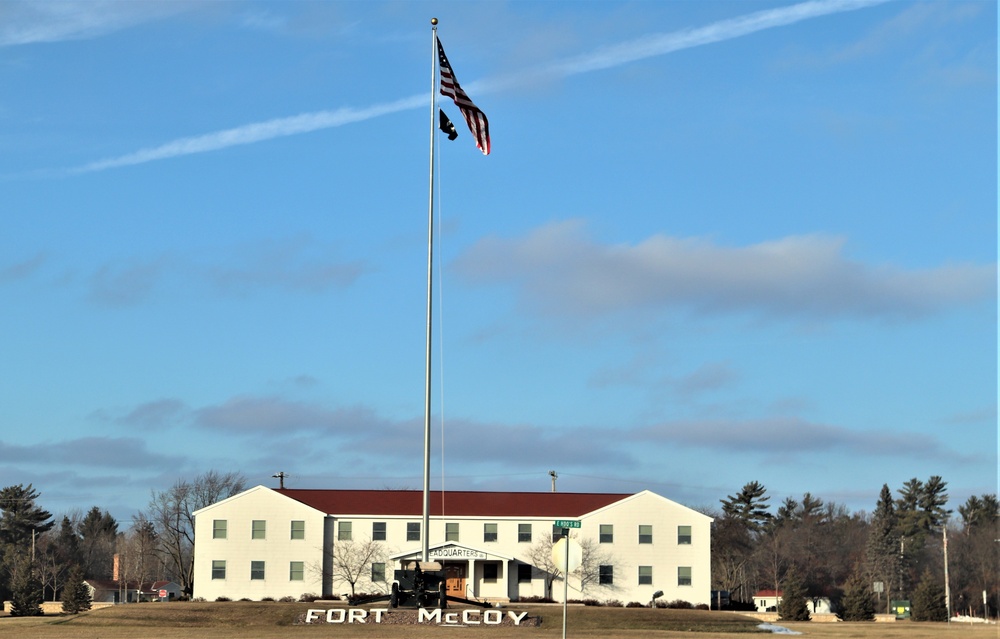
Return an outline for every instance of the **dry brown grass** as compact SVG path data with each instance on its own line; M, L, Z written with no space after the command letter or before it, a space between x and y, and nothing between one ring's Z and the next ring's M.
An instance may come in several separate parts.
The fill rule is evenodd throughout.
M341 639L439 639L460 633L463 638L486 639L557 639L561 638L562 610L560 606L511 606L516 610L543 617L542 627L482 627L442 628L425 625L294 625L295 618L310 608L328 608L328 603L305 604L242 602L221 603L157 603L117 606L74 616L50 616L31 618L0 618L0 636L31 639L260 639L330 637ZM569 636L602 639L662 639L743 638L756 631L757 621L737 614L699 611L570 607L567 627ZM839 639L935 639L942 637L960 639L1000 639L997 626L976 626L898 622L885 624L835 623L784 623L780 625L802 632L804 637ZM776 636L768 634L751 634L757 637Z

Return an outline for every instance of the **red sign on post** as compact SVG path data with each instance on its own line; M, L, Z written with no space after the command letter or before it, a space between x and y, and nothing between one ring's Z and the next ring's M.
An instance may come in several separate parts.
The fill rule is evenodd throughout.
M164 589L160 589L158 594L160 598L164 598L168 597L168 591Z

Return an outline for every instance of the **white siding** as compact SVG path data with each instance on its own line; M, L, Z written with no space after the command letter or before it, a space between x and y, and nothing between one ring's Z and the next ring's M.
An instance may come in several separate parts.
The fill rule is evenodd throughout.
M196 512L195 596L211 600L223 595L231 599L294 596L309 592L320 594L342 594L351 591L348 583L330 577L329 563L340 522L351 521L352 541L362 543L372 539L374 522L385 523L385 555L400 556L419 552L423 544L419 540L407 541L407 523L420 522L420 517L378 516L359 514L325 514L262 486ZM614 568L614 585L601 587L594 581L581 593L579 577L570 576L568 598L649 602L654 591L663 590L662 601L683 600L693 604L710 603L710 518L646 490L579 518L583 525L570 533L578 540L592 539L597 550L608 555ZM466 597L499 600L548 595L561 602L563 583L555 580L550 593L546 593L546 573L533 567L531 583L518 583L518 564L528 564L531 547L552 535L553 520L549 518L432 517L429 542L432 549L445 543L446 523L458 523L459 539L450 543L477 558L455 560L466 566ZM376 584L369 579L370 571L355 585L358 593L386 592L399 562L386 559L386 583ZM289 582L289 561L305 561L305 581ZM290 523L292 519L306 521L306 540L290 540ZM267 520L267 539L251 540L251 520ZM227 540L212 539L213 520L227 519ZM598 544L600 524L612 524L615 538L612 544ZM250 580L250 561L265 561L266 579ZM212 560L226 560L226 580L212 579ZM639 566L652 566L652 584L638 585ZM653 543L639 543L639 525L652 525ZM531 523L532 542L518 542L519 524ZM678 586L678 567L691 567L691 585ZM678 526L691 526L691 544L678 544ZM497 564L497 581L484 582L485 563ZM497 524L497 541L484 540L485 523ZM327 576L325 583L321 572L325 556Z
M266 597L279 598L287 596L298 597L305 593L323 594L323 576L325 515L316 510L264 487L260 486L196 512L195 538L194 596L211 601L219 597L259 599ZM251 527L254 520L266 521L265 539L251 539ZM264 561L264 580L251 580L251 561ZM213 579L212 571L213 561L226 561L226 579ZM226 539L213 539L213 525L216 520L226 520ZM292 520L304 522L304 539L291 540L291 524ZM302 581L290 580L290 567L293 562L303 562L304 572Z

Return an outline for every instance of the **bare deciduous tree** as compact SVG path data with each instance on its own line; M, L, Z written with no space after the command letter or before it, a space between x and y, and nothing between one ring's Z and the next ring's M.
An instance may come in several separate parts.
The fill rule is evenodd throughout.
M580 565L569 574L579 579L581 593L585 593L588 587L598 583L600 578L600 565L616 565L616 557L608 548L604 547L592 538L586 538L578 541L581 549L581 558ZM561 578L563 573L552 556L554 544L551 535L544 535L528 551L528 558L535 567L545 573L546 583L545 591L547 597L552 598L551 588L554 581ZM577 541L577 535L571 533L570 538ZM619 561L617 568L622 569L622 565Z
M189 481L179 479L170 489L160 492L154 491L145 517L154 524L159 540L159 551L164 555L167 566L186 594L191 594L193 585L194 512L209 505L243 491L246 483L245 477L239 472L221 473L210 471Z
M385 564L388 551L383 543L367 538L363 541L347 540L339 540L334 542L332 550L328 551L331 561L332 579L334 583L347 583L350 587L350 595L355 597L357 585L370 585L385 593L387 585L385 580L377 582L372 579L372 565L378 563Z

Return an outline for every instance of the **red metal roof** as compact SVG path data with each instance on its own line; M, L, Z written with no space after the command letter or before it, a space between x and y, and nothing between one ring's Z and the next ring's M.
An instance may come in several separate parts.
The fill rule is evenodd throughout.
M508 517L538 517L569 518L581 516L631 496L630 494L535 492L430 491L430 516ZM415 490L331 490L309 489L276 489L277 492L331 515L421 516L423 492Z

